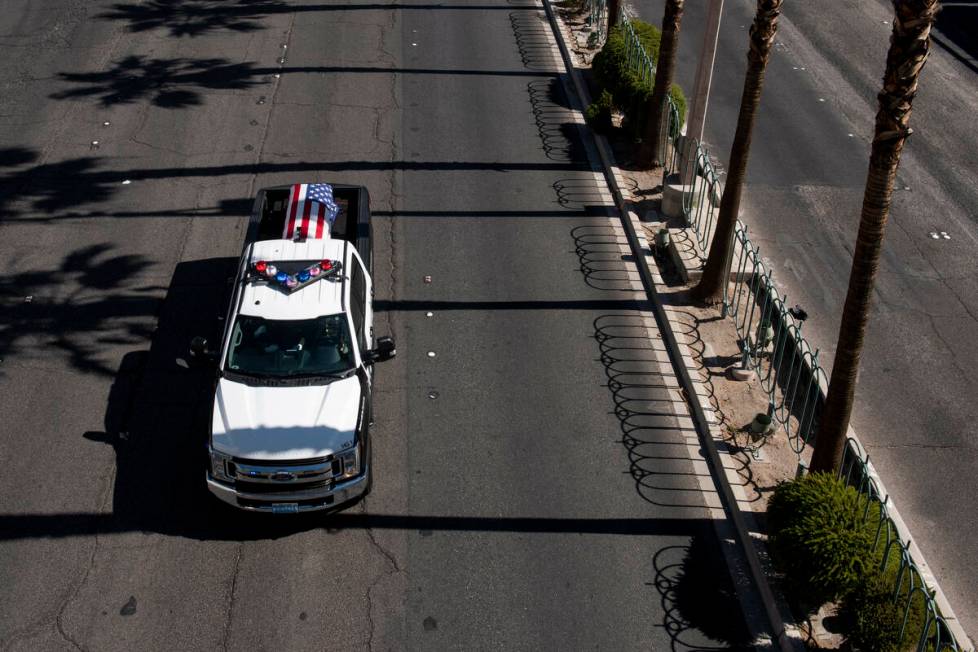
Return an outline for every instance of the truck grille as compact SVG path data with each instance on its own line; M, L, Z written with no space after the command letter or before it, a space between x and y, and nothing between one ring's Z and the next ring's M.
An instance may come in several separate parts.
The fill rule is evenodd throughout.
M287 493L324 488L328 487L342 472L342 466L340 460L331 456L319 459L282 463L236 459L228 465L228 472L235 480L235 487L238 491L248 493Z
M282 483L272 484L237 480L235 483L235 488L238 492L253 494L266 494L289 493L330 487L331 481L327 480L312 482L294 483Z

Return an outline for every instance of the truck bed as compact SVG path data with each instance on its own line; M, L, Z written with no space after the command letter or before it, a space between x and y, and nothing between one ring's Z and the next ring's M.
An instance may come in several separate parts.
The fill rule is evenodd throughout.
M372 271L371 239L369 195L365 187L339 184L331 184L333 188L333 195L339 211L331 230L330 237L349 241L356 247L368 270ZM257 195L249 225L245 245L262 240L281 239L284 231L287 205L292 185L267 188L260 190Z

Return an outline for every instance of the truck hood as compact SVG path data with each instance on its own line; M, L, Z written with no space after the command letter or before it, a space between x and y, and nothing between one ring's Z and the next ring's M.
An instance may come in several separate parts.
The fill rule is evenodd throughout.
M221 378L217 387L212 419L212 447L225 454L253 460L294 460L325 457L352 445L360 408L361 386L356 375L324 385L293 387L255 387Z

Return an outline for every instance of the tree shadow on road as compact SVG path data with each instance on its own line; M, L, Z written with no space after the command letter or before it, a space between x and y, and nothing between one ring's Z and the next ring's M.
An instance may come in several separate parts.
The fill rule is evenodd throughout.
M694 535L687 546L671 546L660 549L653 559L655 574L653 585L658 591L665 616L664 626L671 640L671 649L677 652L694 650L704 652L727 650L747 651L752 650L750 633L745 626L739 600L731 581L718 540L712 532Z
M51 94L55 100L96 97L103 107L136 102L147 98L157 107L175 109L202 105L201 90L244 90L269 81L265 78L271 73L271 69L257 69L252 62L233 63L226 59L159 59L136 55L130 55L115 63L106 71L80 73L64 72L58 74L59 79L77 86Z
M348 173L396 170L425 171L497 171L501 172L542 171L570 172L584 170L580 164L548 161L531 163L504 161L408 161L368 160L252 162L216 166L105 169L108 159L89 156L30 166L38 157L35 151L24 148L0 149L0 167L10 168L0 175L0 221L51 221L64 218L88 217L83 207L108 200L130 183L180 179L219 179L237 175L249 176L287 173L319 177L330 172ZM109 216L127 217L179 215L242 215L247 213L248 200L233 199L220 201L217 206L153 211L108 213L93 210L90 215L94 217ZM598 214L601 207L585 207L572 197L558 202L570 210ZM25 215L25 207L37 211L39 215Z
M145 3L118 3L96 17L101 19L128 21L129 31L137 33L163 28L168 29L170 35L176 37L195 37L218 31L230 31L246 33L262 29L261 21L271 14L289 11L290 6L277 0L238 0L234 2L207 0L183 0L179 2L168 0L151 0Z
M114 255L110 244L98 244L79 249L68 255L56 270L17 272L18 258L7 261L8 270L0 279L0 301L8 306L0 323L0 358L25 364L36 364L50 354L51 347L66 353L71 366L82 372L111 376L115 370L105 362L104 353L107 347L145 342L152 332L154 317L160 305L158 295L160 287L129 283L153 263L138 255Z

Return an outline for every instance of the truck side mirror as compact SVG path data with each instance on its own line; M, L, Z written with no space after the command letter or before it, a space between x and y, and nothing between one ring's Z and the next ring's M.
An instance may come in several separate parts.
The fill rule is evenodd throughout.
M207 339L201 336L196 336L191 341L189 349L191 357L202 357L206 354L207 344Z
M189 349L189 354L192 361L197 363L210 362L215 360L216 356L215 352L208 350L208 343L207 339L201 336L196 336L191 341Z
M367 363L382 362L391 359L396 356L396 349L394 339L388 336L378 338L376 347L367 352L366 359Z

